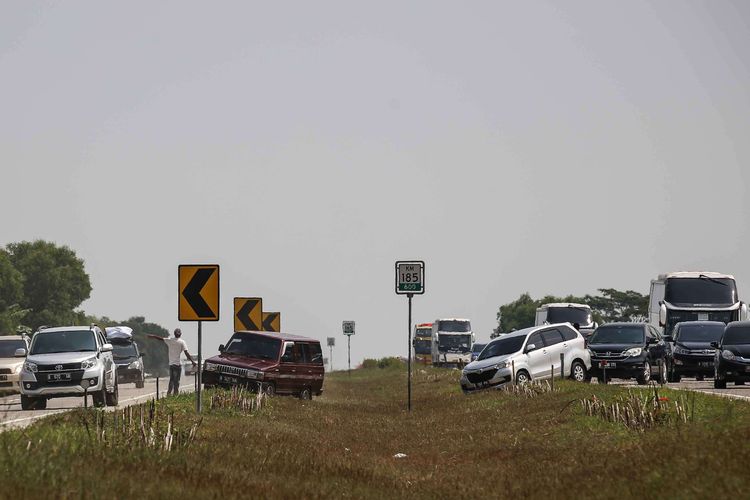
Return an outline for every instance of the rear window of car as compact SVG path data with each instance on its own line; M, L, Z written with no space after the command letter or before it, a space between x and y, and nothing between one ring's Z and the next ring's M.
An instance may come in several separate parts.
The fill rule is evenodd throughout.
M726 328L722 342L722 344L727 345L735 345L750 344L750 327L728 327Z
M313 364L322 365L323 363L322 349L319 343L314 343L309 345L310 353L311 356L309 361Z

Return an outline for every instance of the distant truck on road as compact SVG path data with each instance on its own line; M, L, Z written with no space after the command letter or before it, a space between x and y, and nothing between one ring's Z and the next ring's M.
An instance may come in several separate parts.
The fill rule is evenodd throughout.
M471 323L469 319L449 318L435 320L432 325L432 364L435 366L452 366L461 367L471 362L471 348L475 340L475 336L472 330Z
M414 326L414 334L413 345L415 361L418 363L430 365L432 361L432 323L421 323Z
M547 324L563 323L567 322L573 325L577 325L584 339L591 335L598 325L594 322L591 308L588 305L576 303L548 303L542 305L536 309L535 326L541 326Z
M739 300L736 283L733 276L719 273L695 271L697 272L674 272L660 275L651 282L649 301L649 321L654 327L662 328L665 335L671 336L675 325L680 322L691 321L720 321L726 324L733 321L745 321L748 317L748 305Z

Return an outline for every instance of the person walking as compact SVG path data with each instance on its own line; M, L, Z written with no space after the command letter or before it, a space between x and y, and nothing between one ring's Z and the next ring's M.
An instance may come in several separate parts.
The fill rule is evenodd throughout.
M147 336L164 342L168 346L169 368L170 377L168 387L167 395L178 394L181 374L182 370L180 357L183 352L195 368L198 365L188 351L187 345L181 337L181 330L177 327L174 331L174 338L168 338L162 337L155 335L147 334Z

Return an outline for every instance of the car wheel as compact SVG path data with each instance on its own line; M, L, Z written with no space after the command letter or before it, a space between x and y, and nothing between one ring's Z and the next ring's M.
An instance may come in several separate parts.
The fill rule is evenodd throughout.
M47 400L43 398L37 398L21 395L21 408L24 410L42 410L46 409L47 404Z
M639 385L643 385L647 384L651 379L651 366L649 362L645 361L643 369L641 373L636 378L636 380Z
M267 383L265 386L264 391L267 396L272 397L276 395L275 387L275 383Z
M723 380L716 378L714 380L714 388L717 389L725 389L726 387L726 380Z
M745 381L741 380L736 380L735 383L736 387L737 386L745 385Z
M571 368L571 379L572 379L578 382L584 382L591 379L587 375L587 371L585 367L582 362L578 361L574 361Z
M659 364L659 383L663 385L667 383L667 364L665 360L661 360Z
M116 381L115 384L114 389L112 393L105 393L106 406L117 406L119 401L119 385Z
M309 388L304 388L299 394L299 398L302 400L311 400L312 398L312 394Z
M516 384L518 385L522 385L527 383L531 381L529 374L524 370L520 370L516 375Z
M699 375L697 376L696 377L696 381L703 381L705 380L705 376L703 375Z
M106 407L106 402L107 396L105 387L102 387L102 389L92 394L92 398L94 406L99 408L100 407Z
M145 381L143 377L142 376L140 380L135 382L135 384L136 388L140 389L144 388L145 384Z
M672 366L669 371L668 380L671 383L679 383L681 380L681 375L675 371L675 370L674 366Z

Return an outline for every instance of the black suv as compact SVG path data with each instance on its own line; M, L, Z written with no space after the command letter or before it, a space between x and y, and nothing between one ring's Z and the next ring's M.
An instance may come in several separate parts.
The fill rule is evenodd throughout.
M670 343L669 382L679 382L683 376L694 377L698 380L703 380L705 376L711 377L714 372L714 363L715 349L711 346L711 342L716 342L721 339L726 325L722 322L714 321L690 321L677 323L673 330L672 336L664 336L665 340Z
M720 341L710 343L716 349L714 361L714 387L718 389L726 388L727 381L733 381L737 385L743 385L750 377L750 321L739 321L729 323L725 328Z
M133 340L127 339L111 338L110 341L113 347L113 358L118 367L117 371L119 383L135 383L136 388L143 388L145 383L144 367L142 358L144 354L139 352L137 344Z
M667 377L668 351L667 346L658 331L649 324L641 323L609 323L598 327L588 340L588 346L591 357L591 366L590 375L597 378L600 383L606 383L613 378L628 379L635 378L640 385L646 384L655 376L660 383L665 383Z

